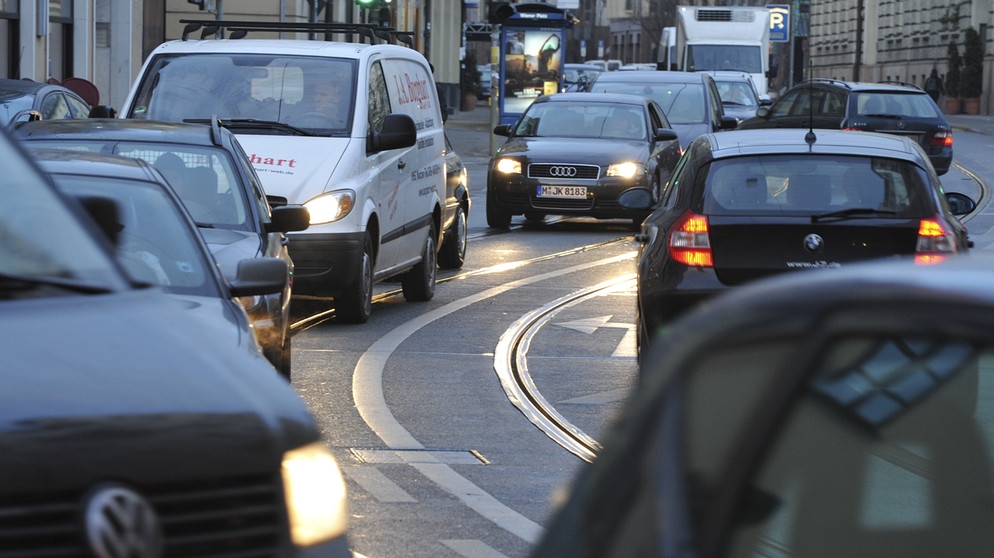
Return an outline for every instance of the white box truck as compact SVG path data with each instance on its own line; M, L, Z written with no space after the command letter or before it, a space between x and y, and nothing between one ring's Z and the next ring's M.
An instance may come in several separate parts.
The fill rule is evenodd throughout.
M765 7L713 7L677 6L676 45L677 67L685 71L708 71L729 70L745 72L751 75L758 92L768 94L769 65L770 55L770 10Z

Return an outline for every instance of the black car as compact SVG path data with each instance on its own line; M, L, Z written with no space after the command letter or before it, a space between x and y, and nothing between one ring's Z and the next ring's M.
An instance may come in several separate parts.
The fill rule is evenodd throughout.
M555 513L531 558L574 556L608 557L693 556L702 558L772 556L877 558L994 555L994 451L990 442L994 415L994 262L970 256L923 268L910 262L866 262L846 269L813 271L767 279L728 294L676 322L643 363L643 379L603 438L603 449L573 482L566 504Z
M590 92L605 93L620 93L642 95L658 103L679 137L681 146L684 150L693 139L702 134L736 128L737 118L725 114L719 92L712 76L703 72L651 71L605 72L597 76L589 88Z
M866 83L817 78L799 83L784 93L772 106L758 109L756 116L740 123L738 129L775 128L825 128L888 133L912 138L925 150L938 175L946 173L951 165L953 154L953 136L951 127L939 108L929 95L915 85L900 83Z
M77 199L109 198L117 204L118 225L111 235L118 261L134 282L157 286L184 303L184 307L199 319L213 325L219 334L229 332L232 345L261 356L262 350L256 339L251 322L236 298L278 293L283 289L287 264L279 258L250 258L238 263L236 277L231 282L225 279L187 210L160 173L143 160L113 155L39 148L30 151L35 160L62 191Z
M184 303L155 287L134 285L115 261L103 232L117 229L119 207L107 198L91 197L83 205L59 192L6 134L0 131L0 154L4 163L4 211L0 212L0 345L2 380L0 395L0 545L7 556L143 556L289 556L348 557L346 493L343 477L304 401L261 355L237 348L216 328L192 314Z
M503 125L495 127L494 133L508 138L491 160L488 174L486 211L488 226L507 227L513 215L524 214L527 220L540 221L547 214L592 216L598 218L628 218L638 223L647 215L645 209L631 210L618 205L618 196L629 189L648 190L655 201L680 155L679 142L663 111L653 100L634 95L579 93L561 93L538 97L513 126Z
M65 87L57 84L36 82L29 80L3 79L0 82L0 125L35 119L80 119L90 117L95 108L102 113L107 111L106 107L92 107L80 95Z
M970 245L965 227L955 216L946 198L952 198L958 215L972 211L975 202L961 194L943 194L937 176L918 144L905 137L871 133L856 134L838 130L816 130L784 129L735 131L704 135L694 141L680 162L658 208L643 224L638 265L638 339L640 356L654 333L686 310L723 291L769 275L812 268L842 268L861 260L907 256L924 265L967 250Z
M286 200L267 200L260 181L234 134L215 123L207 125L116 119L90 119L86 120L46 121L20 123L13 130L14 136L34 148L41 147L92 151L143 159L159 170L183 201L195 221L225 276L231 280L236 277L238 262L250 258L281 258L287 263L288 271L284 288L278 293L239 299L252 320L260 344L273 365L287 378L291 377L290 303L292 291L293 264L288 254L285 233L307 229L310 213L299 205L284 205Z

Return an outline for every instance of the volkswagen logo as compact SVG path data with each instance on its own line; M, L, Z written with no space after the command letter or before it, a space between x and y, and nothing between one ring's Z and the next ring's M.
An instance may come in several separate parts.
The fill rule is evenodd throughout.
M87 540L92 551L97 558L113 558L125 556L135 558L158 558L162 555L163 538L158 518L150 503L132 489L119 485L105 485L96 489L88 499L85 509L85 527Z
M576 167L570 166L551 166L548 171L550 176L554 177L563 178L568 178L576 176L577 172Z
M824 240L820 235L812 233L804 237L803 241L803 245L806 250L810 252L817 252L822 248L824 244Z

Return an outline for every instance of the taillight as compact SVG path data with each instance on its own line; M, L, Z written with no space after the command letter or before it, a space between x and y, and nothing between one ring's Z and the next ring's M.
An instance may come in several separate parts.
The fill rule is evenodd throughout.
M707 217L688 211L678 219L669 235L668 244L670 255L674 260L687 265L697 267L713 267L713 261L708 231L708 224Z
M943 261L945 257L958 251L953 233L942 220L934 218L921 220L918 235L915 256L915 263L923 265L929 265Z
M953 143L953 136L951 131L942 130L935 133L930 140L930 145L940 147L952 147Z

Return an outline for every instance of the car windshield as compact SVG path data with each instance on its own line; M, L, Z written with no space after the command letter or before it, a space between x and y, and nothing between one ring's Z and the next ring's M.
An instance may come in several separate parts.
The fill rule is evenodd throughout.
M687 45L687 71L739 71L749 73L763 73L762 57L764 54L759 46L751 45L733 45L722 44L718 45Z
M101 141L81 141L74 139L32 140L31 147L38 147L105 152L109 150L116 154L144 160L158 169L180 197L198 225L237 230L253 230L249 219L251 218L243 188L227 151L220 148L168 143L164 144L139 142Z
M703 210L707 215L812 215L859 210L870 216L885 218L924 218L930 214L927 175L918 167L906 161L854 156L777 155L740 157L716 161L711 164L706 179Z
M750 83L743 81L716 81L716 85L723 104L748 107L754 108L758 106L758 100L754 91Z
M598 81L594 85L593 92L618 93L633 94L647 97L657 102L663 110L671 124L678 125L698 124L705 122L706 116L705 97L703 86L699 83L620 82L615 81L605 82Z
M514 135L528 137L612 138L638 140L645 140L647 132L643 108L636 105L626 105L607 103L592 103L571 102L567 103L533 103L515 126Z
M142 82L129 117L133 118L179 122L192 119L210 119L214 114L229 120L247 119L281 123L316 134L346 136L350 133L356 84L354 61L344 59L246 54L199 54L157 58Z
M23 279L16 291L24 293L24 282L39 281L52 281L119 289L123 285L120 274L109 256L100 247L69 210L58 195L12 146L4 135L0 135L0 149L4 162L4 188L3 205L6 209L0 212L0 276L4 277L0 296L5 298L14 296L9 278ZM30 296L38 296L43 293L32 292Z
M119 178L61 174L52 176L62 190L73 196L104 196L115 200L118 205L120 230L116 256L132 279L159 286L171 293L217 297L221 296L216 284L208 281L207 260L202 246L194 235L198 232L186 225L177 205L169 200L162 188L156 184Z
M935 104L926 94L904 93L866 92L854 94L857 112L860 116L867 116L881 114L912 118L940 118L941 114Z

